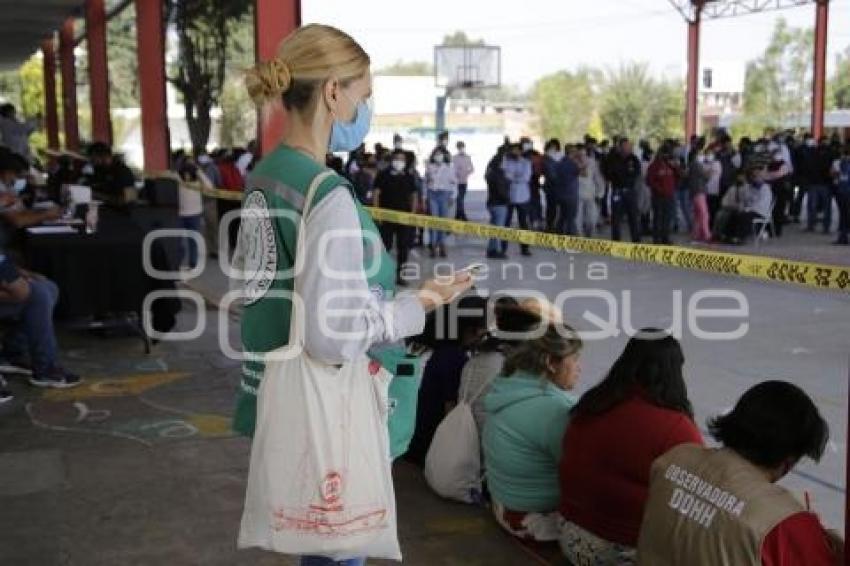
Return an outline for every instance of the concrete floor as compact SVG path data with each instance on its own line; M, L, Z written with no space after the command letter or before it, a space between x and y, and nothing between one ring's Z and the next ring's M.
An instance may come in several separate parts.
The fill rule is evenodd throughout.
M12 380L16 402L0 410L0 564L29 565L290 564L289 559L258 551L236 551L235 544L247 473L250 443L229 433L229 420L239 375L238 364L221 354L215 312L208 311L208 327L197 341L161 344L147 357L137 339L62 333L64 363L83 374L88 383L73 391L44 393ZM489 261L490 271L478 286L487 290L536 289L553 299L564 290L592 289L609 291L616 301L614 327L670 326L680 291L685 303L700 289L731 289L744 295L749 308L747 335L732 341L706 341L685 328L682 339L687 359L687 381L701 427L706 417L728 408L748 386L767 378L794 380L813 396L832 427L832 443L821 464L804 463L782 483L798 493L808 489L815 507L829 526L843 528L845 479L850 303L845 295L591 257L538 250L503 273L500 263ZM395 468L401 540L406 563L418 565L449 564L559 564L557 549L525 549L503 534L484 510L441 501L427 490L418 472L405 463ZM825 246L826 236L798 234L793 228L783 240L768 243L763 252L847 264L848 250ZM586 343L580 392L601 378L627 341L623 332L617 336ZM564 306L568 321L583 331L596 328L595 318L613 319L605 301L585 297L569 299ZM453 240L447 261L459 267L482 259L484 243L470 239ZM212 266L201 278L186 283L214 301L227 287L220 273ZM733 329L740 321L719 319L702 325L716 331ZM238 345L238 321L232 316L225 337ZM422 277L429 275L435 264L415 253ZM195 325L189 306L180 317L181 330ZM480 207L473 207L472 219L484 216ZM631 305L626 304L624 291L631 292Z

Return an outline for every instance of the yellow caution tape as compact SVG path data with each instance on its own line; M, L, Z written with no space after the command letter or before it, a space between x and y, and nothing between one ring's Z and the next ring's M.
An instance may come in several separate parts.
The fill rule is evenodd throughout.
M730 275L791 284L819 289L834 290L850 293L850 266L842 266L804 262L768 257L665 245L643 244L563 235L511 228L371 207L366 207L374 219L416 227L433 229L485 239L494 238L543 248L572 251L700 271L722 275ZM180 182L182 186L200 191L207 196L225 200L238 201L244 196L241 192L205 188L201 184L182 181L175 172L166 171L149 174L149 177L169 178Z
M241 201L243 197L243 191L238 191L209 188L198 182L185 181L181 179L177 173L173 171L159 171L157 172L146 172L144 177L152 179L160 179L164 178L176 181L183 187L200 192L205 196L222 200Z
M567 250L719 274L741 276L763 280L794 284L809 287L850 292L850 266L841 266L803 262L767 257L672 246L623 242L554 234L489 225L370 207L369 210L374 219L423 228L429 228L488 239L492 238L558 250Z

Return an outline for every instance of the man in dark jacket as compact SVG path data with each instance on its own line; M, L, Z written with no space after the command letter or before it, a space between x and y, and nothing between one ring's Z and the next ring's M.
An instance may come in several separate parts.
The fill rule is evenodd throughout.
M487 200L486 204L490 213L490 221L493 226L505 227L510 203L510 184L502 168L502 164L507 146L501 146L494 157L488 163L485 174L485 178L487 185ZM487 257L493 259L503 259L507 257L504 251L507 243L496 239L489 239L487 251Z
M633 148L629 139L623 137L607 160L606 174L612 186L612 239L618 242L621 238L621 225L624 214L627 218L630 236L633 242L640 242L641 240L636 184L641 174L641 163L633 153Z

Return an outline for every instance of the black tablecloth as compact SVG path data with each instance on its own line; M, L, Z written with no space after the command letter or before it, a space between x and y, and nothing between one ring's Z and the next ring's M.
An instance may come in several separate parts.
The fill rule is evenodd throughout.
M26 234L24 241L24 258L31 270L44 275L56 283L61 291L55 313L58 318L100 317L117 313L141 313L144 298L153 290L174 287L173 282L153 279L145 273L142 260L143 244L146 231L129 213L102 208L97 232L93 234ZM164 270L176 269L161 246L156 244L152 252L154 268ZM154 306L160 317L170 312L175 315L179 309L179 301L155 301ZM154 323L155 328L166 330L173 326L173 316L170 324Z

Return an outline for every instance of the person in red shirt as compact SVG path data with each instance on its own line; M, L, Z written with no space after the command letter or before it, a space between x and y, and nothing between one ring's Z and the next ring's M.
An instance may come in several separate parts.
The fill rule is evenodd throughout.
M632 564L647 496L652 462L671 448L683 443L702 444L702 438L694 422L683 374L684 357L679 341L662 331L646 328L633 336L605 379L583 395L571 412L571 420L565 434L559 472L560 482L560 511L564 521L560 541L563 552L573 564Z
M818 518L805 504L776 482L794 468L804 455L818 462L829 439L828 426L811 399L796 385L782 381L766 381L749 388L729 413L709 420L709 432L723 447L678 446L654 462L649 494L637 549L637 563L655 566L672 566L686 563L693 566L828 566L844 564L843 541L839 534L825 530Z
M672 223L675 218L676 209L675 192L680 179L680 173L678 164L669 145L665 143L659 150L647 171L646 183L650 188L652 195L653 223L653 244L670 244L670 232Z

